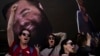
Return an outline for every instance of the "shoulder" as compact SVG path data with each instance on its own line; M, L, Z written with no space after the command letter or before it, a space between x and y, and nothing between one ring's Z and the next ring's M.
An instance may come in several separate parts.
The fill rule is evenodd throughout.
M14 51L15 53L15 51L19 46L19 45L15 43L17 42L12 42L14 43L9 47L9 54L12 54Z
M10 47L11 48L15 48L13 47L19 45L14 41Z
M48 48L46 48L42 50L41 53L46 51Z
M46 48L42 50L41 53L49 52L53 49L51 48Z

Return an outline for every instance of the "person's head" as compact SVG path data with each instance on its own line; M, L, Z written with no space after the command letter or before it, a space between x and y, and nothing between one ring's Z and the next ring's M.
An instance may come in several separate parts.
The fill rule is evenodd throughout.
M68 38L66 39L64 39L61 44L61 49L59 54L61 55L64 54L69 54L74 52L74 44L72 40Z
M81 35L77 37L77 42L78 46L85 46L87 41L87 35L85 34L81 34Z
M79 4L79 5L83 6L84 1L82 0L77 0Z
M18 37L20 42L18 43L24 44L28 44L29 41L31 36L31 31L27 29L22 29L19 34Z
M49 47L53 47L55 44L55 37L52 33L51 35L49 35L48 39Z
M84 0L77 0L79 4L81 10L85 15L86 11L85 4L84 5Z
M46 43L47 47L56 47L54 46L58 45L59 41L60 41L60 37L53 34L52 34L48 35L48 36L46 40L48 42Z

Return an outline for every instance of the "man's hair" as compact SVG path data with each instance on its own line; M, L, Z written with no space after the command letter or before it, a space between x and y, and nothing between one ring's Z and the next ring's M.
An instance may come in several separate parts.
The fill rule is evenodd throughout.
M2 10L2 13L5 19L7 19L6 13L7 14L9 8L15 3L21 0L15 0L11 2L7 4L6 4ZM39 1L37 0L27 0L28 2L36 7L40 10L39 3Z
M87 41L87 35L85 34L79 34L81 35L77 37L77 42L78 46L82 46L85 41Z

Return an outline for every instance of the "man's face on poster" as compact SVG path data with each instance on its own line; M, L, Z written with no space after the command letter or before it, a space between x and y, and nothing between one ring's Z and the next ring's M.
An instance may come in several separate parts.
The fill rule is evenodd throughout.
M21 28L25 28L31 30L33 32L34 32L36 27L40 24L41 20L41 13L38 8L33 5L32 6L29 2L25 1L20 1L22 2L18 2L18 5L15 16L14 30L15 33L19 33L19 32Z

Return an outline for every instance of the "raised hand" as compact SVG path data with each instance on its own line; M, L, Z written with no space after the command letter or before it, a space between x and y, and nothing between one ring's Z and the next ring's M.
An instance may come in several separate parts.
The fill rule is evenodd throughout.
M38 55L39 55L40 51L40 47L37 43L37 45L34 45L34 46L36 50Z
M91 38L92 38L90 34L88 32L87 35L87 44L85 45L90 46L91 44L90 45L91 42Z
M88 32L87 34L87 40L91 40L92 37L91 36Z
M18 5L19 4L16 4L12 5L10 9L11 11L10 12L9 23L11 25L13 25L14 24L16 20L14 19L15 17L15 13L17 9Z
M15 12L17 10L18 4L14 4L11 8L11 12Z
M9 18L7 26L7 38L9 47L11 47L11 46L14 41L14 34L13 29L13 25L15 21L14 16L15 16L15 12L17 8L17 6L19 5L15 4L11 7L11 12Z

